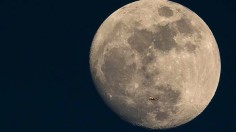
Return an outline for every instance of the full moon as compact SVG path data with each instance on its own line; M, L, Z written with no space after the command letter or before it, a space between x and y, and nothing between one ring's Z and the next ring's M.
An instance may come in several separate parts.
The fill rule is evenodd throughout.
M212 99L216 91L219 82L221 66L219 49L213 34L205 22L195 13L189 9L177 3L165 0L140 0L124 6L113 13L105 20L99 28L93 40L90 55L90 67L93 80L98 92L109 107L122 119L133 124L147 128L154 129L164 129L176 127L191 121L204 111Z

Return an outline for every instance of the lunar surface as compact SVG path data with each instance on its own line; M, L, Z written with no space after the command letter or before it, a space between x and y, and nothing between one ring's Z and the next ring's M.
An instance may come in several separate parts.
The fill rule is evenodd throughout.
M110 108L124 120L133 124L147 128L156 129L163 129L172 128L187 123L199 115L209 104L215 93L219 82L221 66L219 50L215 39L210 29L200 17L189 9L177 3L165 0L141 0L129 4L119 9L110 15L103 23L98 30L94 38L91 49L90 58L90 64L92 76L97 89L101 96Z

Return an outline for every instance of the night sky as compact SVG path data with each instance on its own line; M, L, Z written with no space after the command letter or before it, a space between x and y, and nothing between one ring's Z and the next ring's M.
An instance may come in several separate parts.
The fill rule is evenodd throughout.
M0 0L0 132L143 132L154 131L132 125L122 120L106 106L102 99L97 92L92 80L89 67L89 53L92 40L100 24L112 13L119 8L133 1L117 0L96 0L92 1L72 0ZM202 114L189 123L176 128L160 131L167 132L236 132L236 87L235 83L236 67L236 49L235 35L236 13L234 4L234 0L173 0L189 8L200 16L209 26L216 38L220 50L222 67L220 81L217 91L212 101Z

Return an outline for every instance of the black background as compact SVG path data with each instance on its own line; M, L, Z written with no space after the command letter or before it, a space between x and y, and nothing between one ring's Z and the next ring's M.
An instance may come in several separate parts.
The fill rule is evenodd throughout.
M92 1L66 0L0 0L0 132L7 132L99 132L145 132L150 130L134 126L122 120L107 107L98 94L93 84L90 73L89 64L89 53L92 40L100 24L113 12L119 8L133 1L117 0L96 0ZM214 0L173 0L189 8L195 12L208 24L215 36L220 50L222 65L220 83L217 91L212 101L202 114L192 121L179 127L161 131L172 132L209 132L213 131L218 132L236 132L236 111L235 107L236 103L235 72L235 34L236 14L234 1Z

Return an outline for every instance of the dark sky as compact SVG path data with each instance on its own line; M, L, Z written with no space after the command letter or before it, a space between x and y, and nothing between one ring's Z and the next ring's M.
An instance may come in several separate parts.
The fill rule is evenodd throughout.
M92 40L96 31L102 22L113 12L119 8L133 1L117 0L21 0L0 0L0 132L7 132L101 132L146 132L151 131L146 129L130 125L122 120L107 107L98 94L93 84L90 73L89 66L89 52ZM211 103L203 113L191 122L183 126L172 129L161 131L170 132L236 132L236 96L235 75L236 49L235 35L236 13L234 4L234 0L174 0L179 3L189 8L198 14L209 26L214 34L220 49L222 65L221 77L218 89Z

